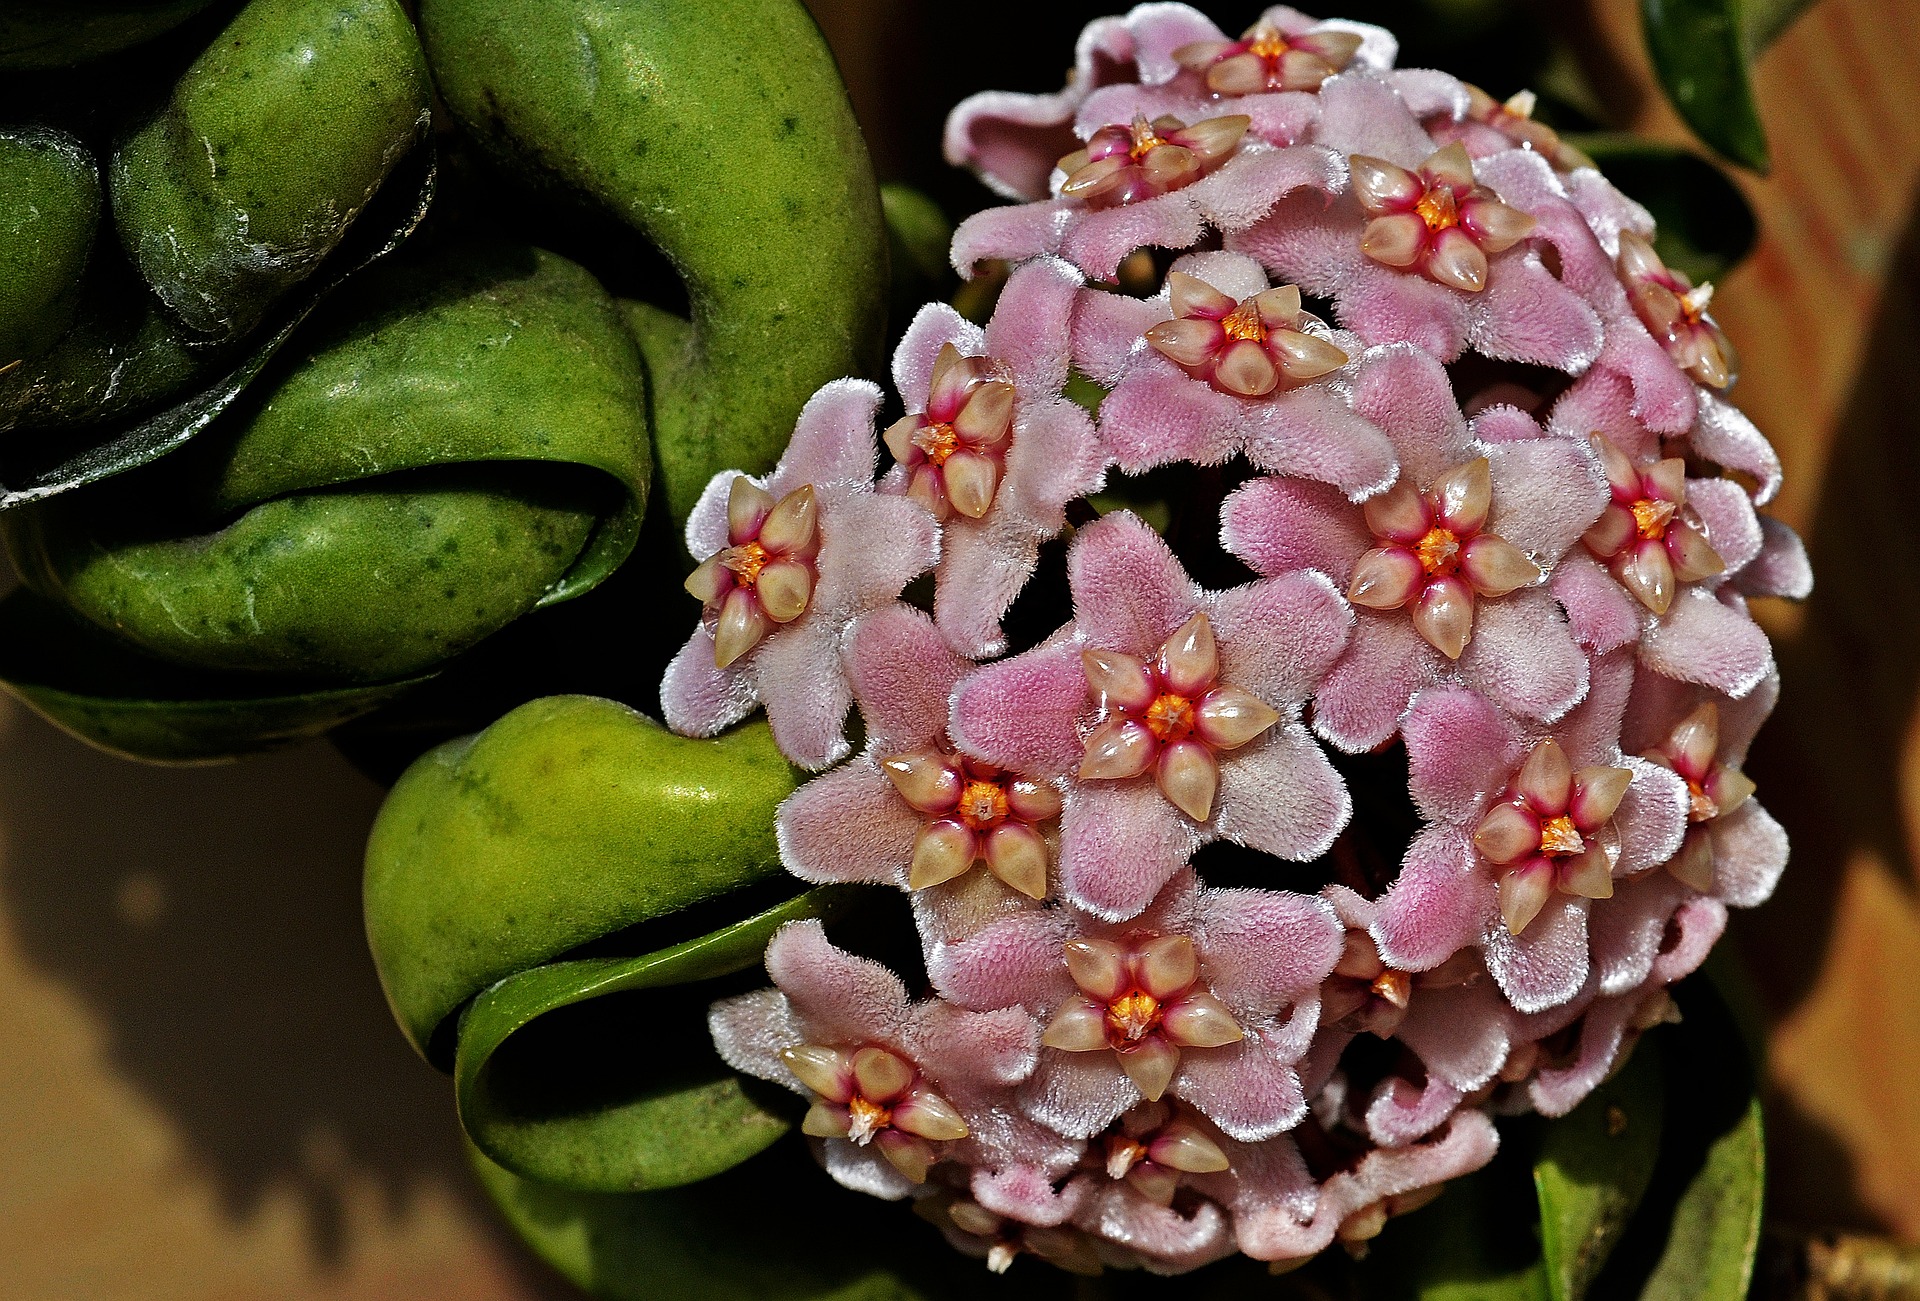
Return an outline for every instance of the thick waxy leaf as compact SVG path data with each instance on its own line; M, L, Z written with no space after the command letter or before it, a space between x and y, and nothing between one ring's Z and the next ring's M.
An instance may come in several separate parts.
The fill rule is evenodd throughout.
M1763 1128L1752 1066L1734 1018L1711 982L1698 974L1674 989L1684 1019L1678 1027L1653 1033L1661 1048L1667 1077L1663 1140L1650 1185L1638 1213L1590 1292L1592 1297L1637 1296L1650 1301L1738 1301L1746 1296L1759 1241L1765 1166Z
M565 1187L594 1191L638 1191L686 1184L719 1173L760 1151L789 1129L789 1120L760 1106L713 1051L705 1022L715 978L757 966L773 933L785 922L830 911L844 889L814 891L703 937L635 958L585 958L551 963L509 977L483 991L460 1017L454 1073L461 1120L469 1136L491 1159L526 1177Z
M1085 1290L1071 1277L1033 1259L1018 1259L1005 1277L990 1276L982 1262L958 1255L903 1203L887 1203L840 1188L812 1162L802 1144L790 1140L727 1173L684 1189L628 1195L575 1192L526 1180L469 1151L482 1185L536 1254L591 1295L613 1301L1008 1301L1066 1301L1074 1296L1101 1297L1109 1294L1100 1282ZM1265 1277L1249 1296L1276 1295L1275 1281ZM1148 1278L1161 1292L1182 1286Z
M1661 1142L1665 1086L1656 1042L1641 1042L1625 1069L1599 1088L1567 1116L1546 1126L1533 1174L1539 1202L1542 1248L1548 1285L1555 1301L1576 1301L1586 1295L1616 1243L1620 1240L1652 1177Z
M1503 1149L1487 1168L1449 1184L1433 1203L1389 1221L1365 1258L1352 1269L1363 1296L1381 1301L1547 1301L1551 1295L1534 1231L1535 1212L1527 1162L1510 1132L1503 1137Z
M49 346L68 326L78 305L80 278L95 236L102 203L98 165L83 145L69 134L43 127L0 127L0 366L10 366Z
M193 448L135 475L13 515L9 542L27 583L152 654L191 666L308 675L337 682L384 681L428 671L534 608L590 589L631 550L647 494L648 456L640 359L611 299L585 270L557 255L517 244L444 245L388 264L336 299L296 346L303 353Z
M167 400L186 381L170 382L154 399L168 401L159 411L141 410L125 415L117 404L100 420L37 430L32 436L0 439L0 512L58 494L151 463L197 436L246 389L326 294L350 276L398 248L423 220L434 191L435 155L430 141L420 145L402 161L339 246L312 276L282 299L260 330L233 348L213 352L192 393ZM69 358L72 367L110 370L123 351L155 345L170 356L173 350L166 340L148 341L160 309L123 311L125 317L100 334L87 320L84 303L79 324L46 355L50 358L69 345L98 355ZM29 381L30 362L8 376L0 375L0 412L9 414L31 398L11 392L12 385ZM89 394L100 386L87 379L77 383ZM169 377L177 367L169 362L160 371ZM44 416L34 416L27 424L47 424Z
M30 592L18 589L0 603L0 684L49 721L89 744L124 757L158 763L213 763L318 735L387 704L429 679L413 678L371 686L315 687L180 669L127 651Z
M408 16L396 0L251 0L207 46L175 84L165 103L115 148L111 172L111 207L121 243L171 314L208 342L238 339L258 324L276 297L310 274L339 241L394 165L430 124L430 92L424 59Z
M1568 138L1589 154L1620 189L1648 208L1657 223L1656 248L1667 265L1689 276L1696 283L1719 279L1750 254L1758 237L1757 221L1743 193L1718 167L1692 152L1627 135L1574 135Z
M1768 147L1751 86L1749 35L1743 26L1740 0L1641 0L1643 29L1654 68L1673 106L1700 138L1729 159L1764 173L1768 168Z
M626 953L647 952L709 932L747 912L725 896L782 875L773 834L773 811L796 782L764 723L754 722L714 740L682 739L619 703L591 697L551 697L524 704L477 736L448 743L420 758L395 785L372 828L367 851L364 900L370 946L391 1006L414 1047L444 1067L452 1065L454 1041L436 1034L448 1017L489 986L567 955L580 946L645 923L655 924L645 936L624 936Z
M210 5L210 0L10 0L0 8L0 69L30 69L60 67L96 59L150 40L176 27Z
M1643 1301L1732 1301L1746 1297L1760 1236L1765 1170L1764 1124L1759 1099L1752 1096L1735 1127L1717 1136L1709 1147L1706 1160L1687 1185L1671 1223L1667 1247L1642 1293Z
M692 321L637 304L628 317L648 364L661 491L675 521L683 520L714 472L734 466L758 474L774 464L807 397L830 378L878 373L885 306L887 236L866 150L825 42L798 0L533 0L504 7L492 0L427 0L418 7L421 32L440 95L464 127L533 178L579 191L655 242L685 279Z

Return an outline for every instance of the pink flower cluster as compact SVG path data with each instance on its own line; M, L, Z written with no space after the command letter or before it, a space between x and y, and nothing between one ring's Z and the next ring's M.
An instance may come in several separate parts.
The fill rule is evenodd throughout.
M912 1198L955 1244L1002 1270L1022 1252L1080 1271L1127 1265L1174 1273L1235 1252L1280 1262L1366 1239L1495 1152L1495 1113L1569 1111L1673 1005L1666 988L1699 966L1734 907L1769 896L1788 850L1740 765L1778 690L1772 655L1747 599L1805 596L1812 579L1798 538L1756 513L1780 480L1768 442L1722 395L1733 361L1697 290L1658 264L1650 216L1528 112L1434 71L1398 70L1388 32L1274 8L1237 40L1185 5L1154 3L1086 28L1072 80L1058 95L980 94L954 111L945 147L1012 202L962 223L952 253L963 274L992 259L1010 271L984 330L937 303L911 321L893 359L892 466L880 474L877 386L839 380L814 397L771 476L717 475L686 527L705 615L661 686L670 725L710 736L763 706L786 756L817 773L778 812L779 852L797 878L895 887L911 895L927 988L834 946L816 922L789 925L766 954L776 988L716 1005L711 1028L726 1061L807 1098L806 1130L835 1179L883 1198ZM1226 468L1217 535L1248 581L1204 588L1153 526L1100 495L1108 477L1177 464ZM1380 830L1352 825L1347 755L1401 752L1420 831L1363 863ZM1051 540L1063 538L1071 617L1037 644L1012 647L1002 624ZM1119 291L1116 268L1143 247L1177 257L1150 298ZM1471 352L1489 380L1464 393L1447 367ZM1097 413L1067 396L1071 379L1099 386ZM851 756L845 725L857 705L864 748ZM1233 888L1202 879L1230 859ZM929 597L901 597L929 569Z

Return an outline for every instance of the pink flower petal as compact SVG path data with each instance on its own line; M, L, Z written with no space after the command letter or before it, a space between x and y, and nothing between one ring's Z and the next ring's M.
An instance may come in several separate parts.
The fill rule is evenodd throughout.
M789 1001L777 989L763 989L713 1003L707 1021L718 1053L730 1067L758 1078L772 1080L800 1093L804 1086L791 1074L780 1055L783 1050L801 1041L801 1032L794 1026Z
M1556 893L1520 936L1512 936L1497 917L1490 920L1483 945L1489 971L1514 1007L1522 1013L1535 1013L1567 1003L1579 993L1589 974L1587 919L1589 900Z
M1658 619L1642 640L1640 655L1643 663L1656 672L1681 680L1700 683L1732 696L1745 695L1773 669L1772 650L1765 635L1744 611L1729 607L1707 592L1693 587L1678 594L1667 614Z
M1264 579L1216 594L1209 605L1220 656L1223 680L1261 697L1276 707L1304 698L1340 656L1349 639L1354 622L1352 611L1324 574L1295 572Z
M814 771L844 759L850 748L844 736L846 717L853 703L851 685L841 671L822 671L823 666L837 666L843 624L815 615L802 618L770 635L750 656L750 672L778 747L790 761Z
M1747 416L1725 400L1700 389L1698 419L1689 436L1693 450L1729 469L1746 472L1760 483L1754 494L1755 505L1763 505L1775 497L1783 475L1777 455L1769 442Z
M896 602L861 616L850 628L844 653L849 677L862 711L869 741L876 754L895 753L928 744L945 732L951 688L973 665L950 649L929 618L912 607Z
M934 363L943 347L952 343L964 356L981 356L986 348L984 332L945 303L930 303L919 309L903 334L892 358L892 381L908 411L917 413L925 410Z
M1397 1077L1388 1077L1376 1091L1366 1110L1365 1118L1368 1136L1381 1147L1400 1147L1424 1137L1449 1119L1462 1101L1463 1092L1440 1079L1430 1076L1421 1088Z
M1322 681L1313 704L1314 731L1338 747L1351 753L1368 751L1386 742L1394 733L1415 690L1438 676L1440 656L1416 632L1404 611L1380 613L1356 610L1356 627L1347 651Z
M1762 526L1744 489L1733 480L1723 479L1689 479L1687 485L1687 505L1697 512L1705 525L1708 540L1725 564L1727 573L1739 573L1760 554L1763 544Z
M1688 793L1683 781L1670 770L1631 755L1618 762L1634 771L1633 779L1614 817L1621 838L1621 852L1616 874L1635 873L1668 861L1679 849L1687 824Z
M1222 1048L1184 1052L1170 1093L1185 1099L1228 1135L1244 1142L1256 1142L1272 1137L1296 1125L1305 1114L1305 1103L1291 1059L1251 1035L1239 1042Z
M1437 686L1417 693L1401 727L1408 754L1411 795L1424 817L1465 826L1477 820L1486 802L1501 791L1523 757L1523 739L1514 724L1481 695L1460 686Z
M1135 515L1122 511L1107 516L1079 530L1068 553L1068 573L1074 596L1076 626L1088 644L1144 657L1156 654L1161 644L1201 606L1200 592L1162 538Z
M1435 151L1435 145L1390 83L1370 70L1356 69L1329 79L1320 88L1321 120L1317 139L1344 154L1360 154L1378 157L1412 170Z
M1465 1093L1482 1086L1505 1064L1513 1038L1512 1013L1493 981L1482 973L1472 983L1436 988L1417 987L1406 1017L1395 1035L1420 1058L1430 1075Z
M1080 643L1070 639L1050 642L1025 653L978 668L955 687L948 732L958 746L977 757L1017 771L1048 776L1074 770L1085 752L1078 724L1088 708Z
M1399 470L1394 445L1379 429L1353 411L1346 401L1327 384L1313 384L1246 407L1248 431L1243 437L1247 458L1260 469L1331 483L1353 498L1366 498L1391 486Z
M909 999L898 977L881 965L838 949L828 941L820 921L806 920L787 923L775 935L766 952L767 972L789 1001L802 1034L819 1037L808 1041L835 1044L877 1043L908 1053Z
M813 883L850 882L905 886L905 873L922 820L896 793L890 781L869 761L859 760L813 779L794 792L780 807L776 828L782 864L797 877Z
M1073 311L1085 280L1073 267L1057 259L1044 259L1016 268L1003 289L985 331L984 352L1010 366L1016 386L1028 399L1058 394L1067 379Z
M1511 713L1542 722L1553 722L1585 696L1588 686L1587 658L1574 643L1559 607L1542 588L1522 589L1501 599L1481 602L1476 606L1473 637L1458 663L1462 680Z
M1342 591L1351 578L1355 562L1373 543L1359 516L1337 490L1325 485L1286 478L1271 477L1252 480L1229 495L1222 507L1221 545L1261 574L1274 575L1297 569L1315 569L1328 575Z
M1059 865L1061 891L1070 901L1099 917L1115 921L1137 915L1186 862L1202 840L1195 827L1159 791L1149 777L1120 782L1089 782L1071 787L1064 816ZM1229 788L1223 764L1221 805Z
M1566 555L1555 567L1550 586L1551 593L1566 611L1570 632L1576 641L1599 655L1636 643L1641 633L1644 608L1582 549Z
M1495 358L1537 364L1576 374L1586 370L1600 354L1603 338L1600 318L1581 298L1543 267L1537 253L1516 249L1490 260L1487 284L1478 300L1467 340L1476 350Z
M1067 1137L1085 1139L1100 1132L1141 1099L1137 1088L1116 1063L1111 1053L1068 1053L1043 1048L1036 1074L1019 1090L1018 1099L1027 1116Z
M1063 958L1064 946L1071 935L1071 921L1057 913L1028 909L1001 918L964 940L953 943L935 942L928 947L928 975L939 994L962 1006L978 1010L1024 1006L1034 1013L1050 1012L1073 991Z
M1354 384L1354 410L1387 433L1398 452L1403 473L1422 488L1444 472L1469 459L1468 429L1453 393L1451 381L1438 360L1414 347L1397 344L1371 349L1359 363Z
M1771 596L1799 600L1811 595L1813 584L1812 569L1803 540L1788 526L1771 517L1760 516L1762 543L1758 556L1735 576L1735 584L1743 594L1750 596Z
M1753 907L1769 899L1787 862L1789 845L1784 828L1751 797L1734 811L1708 824L1707 831L1713 848L1714 896L1734 907Z
M883 396L878 386L864 380L842 379L829 382L809 398L797 420L793 436L778 466L762 485L777 498L809 483L819 489L838 484L867 485L874 479L877 457L873 421Z
M1324 853L1352 816L1351 798L1342 779L1303 725L1290 721L1220 760L1220 789L1213 824L1219 836L1288 860L1305 861Z
M1493 486L1492 506L1486 527L1548 567L1573 546L1601 514L1609 500L1605 483L1583 446L1551 437L1488 448L1487 452Z
M1399 875L1379 901L1378 913L1371 933L1385 962L1414 972L1432 969L1463 948L1479 940L1489 920L1497 917L1496 889L1491 875L1483 868L1464 831L1444 825L1426 828L1409 846Z
M663 677L660 690L663 719L674 732L702 738L716 735L753 713L759 702L754 680L739 662L724 670L716 668L713 635L704 625L697 625L687 642L670 663Z
M1022 261L1059 251L1064 230L1084 210L1070 201L1058 200L987 208L965 219L956 229L950 249L951 262L964 279L973 277L978 262L989 259Z
M1111 281L1115 276L1121 259L1138 247L1186 249L1198 243L1206 231L1206 222L1189 188L1117 207L1092 211L1076 207L1063 226L1056 246L1035 251L1057 252L1096 280Z
M1100 404L1100 434L1121 470L1133 474L1158 465L1179 461L1208 465L1226 462L1245 439L1240 434L1245 421L1241 400L1185 375L1157 353L1141 356Z
M1228 1006L1270 1011L1312 992L1328 975L1341 955L1343 930L1325 901L1278 890L1219 889L1205 891L1201 908L1206 982Z

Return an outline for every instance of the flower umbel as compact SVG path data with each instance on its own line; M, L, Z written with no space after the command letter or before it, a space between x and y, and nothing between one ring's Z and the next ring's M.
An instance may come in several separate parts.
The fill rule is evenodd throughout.
M1247 30L1240 40L1231 42L1200 41L1173 49L1171 57L1185 69L1199 74L1209 92L1225 97L1271 92L1317 90L1326 79L1347 67L1364 41L1357 32L1323 28L1289 36L1265 19Z
M1061 197L1079 200L1092 208L1116 207L1165 194L1192 184L1225 162L1238 146L1251 121L1244 115L1226 115L1187 124L1176 117L1162 116L1149 122L1144 115L1136 115L1130 125L1108 125L1093 134L1084 148L1059 159L1058 168L1066 176L1060 187Z

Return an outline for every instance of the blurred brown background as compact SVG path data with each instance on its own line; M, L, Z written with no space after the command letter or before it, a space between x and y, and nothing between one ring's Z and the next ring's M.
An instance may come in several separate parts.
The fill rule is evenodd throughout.
M448 1083L412 1057L388 1019L360 936L357 863L379 792L323 745L223 769L150 770L95 755L9 703L0 703L0 1291L21 1301L194 1298L557 1298L567 1295L494 1226L460 1159ZM1776 440L1789 475L1775 512L1810 536L1820 587L1807 607L1764 610L1786 673L1786 698L1751 765L1765 800L1794 834L1794 859L1778 898L1736 924L1734 939L1761 989L1770 1038L1771 1214L1786 1225L1872 1229L1920 1242L1920 936L1920 740L1914 726L1920 675L1920 397L1920 224L1912 213L1920 156L1920 0L1823 0L1760 63L1760 93L1776 156L1772 178L1745 180L1765 227L1759 253L1723 285L1715 306L1746 363L1736 398ZM815 0L886 176L926 177L952 87L978 85L1013 32L1014 5ZM1661 138L1686 138L1647 80L1633 0L1539 1L1575 38L1620 120ZM962 203L986 200L957 179L936 187ZM1251 5L1216 5L1224 22Z

